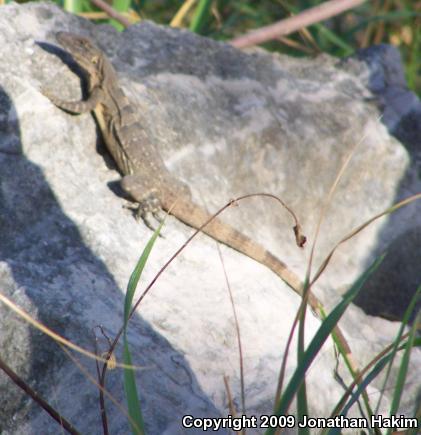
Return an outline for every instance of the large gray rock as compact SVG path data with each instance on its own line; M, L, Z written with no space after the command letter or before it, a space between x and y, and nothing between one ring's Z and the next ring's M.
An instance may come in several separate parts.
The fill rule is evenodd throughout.
M80 82L70 58L55 45L54 33L62 29L90 36L104 49L113 62L128 93L137 104L146 130L171 170L190 185L197 201L214 211L233 197L252 192L270 192L280 196L296 211L312 243L315 223L336 174L353 145L361 141L334 197L319 237L314 264L318 265L332 246L352 228L404 197L421 190L415 161L416 145L406 146L389 135L369 86L373 72L365 63L352 58L342 63L325 55L313 60L296 59L255 51L248 54L192 34L143 23L118 34L107 26L94 26L47 3L0 7L0 87L0 289L18 305L67 338L92 351L94 347L93 328L100 324L111 338L122 324L123 295L130 273L151 232L133 218L115 183L120 177L102 148L92 115L71 116L55 108L39 91L42 86L67 99L80 99ZM216 416L228 413L223 378L227 374L235 403L240 404L239 360L233 316L220 258L212 240L202 235L189 246L160 278L142 304L130 330L134 361L145 369L139 372L138 383L149 434L179 434L181 415ZM278 371L291 324L300 300L268 269L226 247L221 248L238 314L243 342L247 415L258 415L272 411ZM340 249L314 291L331 308L379 252L391 246L379 282L396 283L377 307L379 286L374 279L360 301L363 308L377 314L400 316L411 293L421 281L419 264L420 206L415 204L374 225ZM1 356L83 433L101 433L96 387L52 342L0 305ZM300 250L294 245L289 217L278 205L267 200L252 199L222 216L271 250L303 277L310 249ZM59 428L47 415L29 402L4 375L0 374L0 424L4 434L57 433ZM349 309L342 323L357 360L363 365L392 340L400 324L369 316L356 306ZM332 374L336 363L330 341L307 375L312 416L326 416L344 391ZM142 289L193 230L169 217L142 279ZM410 414L419 387L421 354L414 352L406 393L400 412ZM111 434L128 434L127 417L107 401ZM124 404L120 370L108 374L107 388L116 400ZM94 362L74 354L94 378ZM309 314L307 336L314 334L319 322ZM403 271L398 268L400 251L408 252ZM382 384L378 379L371 390L374 401ZM293 351L287 371L290 376L296 364ZM387 389L384 410L393 391Z

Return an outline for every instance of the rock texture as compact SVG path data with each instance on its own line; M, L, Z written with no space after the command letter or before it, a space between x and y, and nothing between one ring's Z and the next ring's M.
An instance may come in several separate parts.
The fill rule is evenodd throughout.
M316 248L316 266L339 239L365 220L399 200L421 190L418 174L419 136L409 133L420 127L415 117L420 103L411 93L411 112L396 104L391 124L389 115L380 120L381 108L388 109L391 85L406 91L400 77L397 84L390 73L379 91L369 87L390 65L383 46L370 64L355 58L340 62L327 56L298 60L257 51L246 53L190 33L143 23L118 34L106 26L95 26L45 3L0 7L0 127L0 291L52 329L91 351L94 347L94 330L104 348L106 341L95 327L100 324L111 338L122 324L123 293L132 269L151 233L134 219L116 184L120 177L102 148L92 116L71 116L56 109L39 91L44 86L66 99L80 98L80 83L72 61L55 45L54 32L64 30L85 34L94 39L110 56L129 95L136 101L147 130L169 167L191 186L195 199L213 211L233 197L252 192L271 192L283 198L297 213L311 242L319 213L339 168L355 143L359 144L329 208ZM134 361L145 368L137 376L148 434L182 434L181 415L214 416L227 414L227 398L222 377L227 374L236 406L240 405L239 361L233 313L219 256L213 241L201 235L160 278L142 304L130 330ZM225 247L221 248L239 318L244 358L247 415L271 413L281 357L300 299L264 267ZM360 306L370 313L399 317L420 281L420 204L415 204L374 225L340 249L315 289L329 308L338 302L342 293L383 250L390 248L384 267L360 298ZM97 392L84 373L52 342L0 305L1 357L48 399L82 433L101 433ZM252 199L225 213L222 217L265 245L303 277L310 249L300 250L294 246L289 217L272 201ZM4 374L0 374L0 429L5 434L57 434L58 426L19 392ZM364 364L393 339L400 324L369 316L354 305L341 322L357 359ZM332 375L336 363L330 342L308 373L309 397L312 416L327 416L344 390ZM193 230L168 217L163 237L158 241L141 282L142 289ZM400 412L410 415L421 377L420 352L414 352L407 389ZM128 434L127 417L108 401L110 434ZM124 405L121 372L109 372L107 387L115 399ZM74 354L92 376L96 374L93 361ZM313 335L319 322L309 314L307 339ZM387 132L396 132L405 122L403 144ZM295 368L295 353L291 353L288 374ZM377 397L380 380L373 382L373 401ZM383 410L392 391L387 390ZM402 68L394 59L393 69Z

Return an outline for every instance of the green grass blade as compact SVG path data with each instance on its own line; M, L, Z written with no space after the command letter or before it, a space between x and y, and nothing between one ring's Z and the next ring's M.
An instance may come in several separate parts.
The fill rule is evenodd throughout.
M124 386L130 419L129 421L133 435L144 435L144 423L141 411L140 403L136 385L135 375L133 369L125 368L124 371ZM124 346L123 357L124 363L131 366L132 365L132 361L127 338L126 333L124 333Z
M325 26L321 24L316 24L315 27L320 34L328 41L332 44L342 49L343 51L342 56L346 56L350 55L355 52L355 48L349 44L342 38L337 35L332 31Z
M374 367L367 375L362 381L359 385L356 391L351 395L350 399L344 407L342 411L339 415L346 417L347 414L350 409L356 402L373 379L381 373L386 365L394 358L394 354L391 350L391 352L378 361ZM407 349L409 345L413 348L421 345L421 338L415 338L415 333L412 341L410 338L397 349L397 351L404 349ZM331 428L327 433L327 435L341 435L341 428ZM414 330L416 331L416 326L414 326Z
M421 423L421 397L417 397L415 407L414 417L417 418L418 422ZM411 428L407 430L406 435L415 435L419 434L420 427L416 428ZM418 338L416 341L419 340ZM419 423L418 427L420 425Z
M420 12L410 11L401 11L392 11L386 14L371 16L365 17L367 18L362 17L358 20L358 24L351 29L349 29L350 34L353 34L366 28L368 24L382 22L387 23L391 23L404 20L409 20L419 18L421 14Z
M395 340L393 348L391 352L392 356L392 359L387 370L381 391L385 391L387 383L391 373L392 369L392 365L395 357L397 353L401 338L404 333L405 326L409 323L410 317L414 310L417 302L419 300L421 293L421 286L419 286L413 297L410 302L404 314L401 325ZM380 405L381 397L379 401L378 408Z
M342 56L349 55L355 51L354 47L346 42L345 40L336 34L323 24L319 23L316 23L312 25L319 33L323 37L329 42L334 45L335 45L343 50ZM290 5L286 5L289 12L295 14L295 15L300 12L299 8Z
M204 27L209 17L209 13L210 7L212 3L212 0L200 0L197 6L189 28L192 31L199 34Z
M415 90L417 82L419 78L419 72L421 69L421 60L419 54L421 51L421 31L414 31L414 38L411 50L411 53L409 57L409 61L405 63L405 67L408 86L410 89ZM418 92L419 97L421 92Z
M369 276L375 271L383 260L384 255L376 260L369 268L356 282L344 296L342 300L326 318L318 330L304 354L280 400L278 405L275 411L275 415L279 416L287 414L289 407L303 380L307 371L326 340L351 302L356 296ZM274 427L266 431L264 435L274 435L276 430Z
M298 390L297 395L297 414L299 421L302 421L304 416L309 416L306 385L305 376L304 376L303 380ZM304 306L300 314L300 320L298 333L298 337L297 364L300 364L300 362L304 356L305 352L305 323L307 308L308 307ZM298 431L299 435L309 435L309 427L300 427ZM309 283L306 278L304 285L304 294L308 287Z
M127 337L127 326L134 296L136 288L148 258L163 226L163 221L161 223L148 242L143 251L130 277L127 288L124 305L124 334L123 339L124 345L123 356L123 360L126 365L132 366L132 360ZM144 424L141 410L139 397L136 386L134 370L129 368L124 368L124 385L130 419L131 430L134 435L144 435Z
M409 365L410 356L415 340L415 335L417 330L417 326L420 321L421 323L421 313L418 314L410 330L410 334L406 344L404 354L400 366L397 378L390 411L389 415L396 415L398 410L404 387ZM416 295L419 295L421 289L421 285L417 290ZM387 435L391 434L392 429L388 429Z
M381 373L386 365L391 359L393 355L389 354L379 360L375 366L359 384L357 389L351 396L348 402L344 407L342 412L339 414L346 417L349 410L359 399L366 389L369 384ZM330 429L327 433L327 435L339 435L342 433L342 429L338 427Z
M128 13L128 12L130 8L131 1L129 0L113 0L112 5L112 6L117 12L124 13ZM124 26L120 23L114 19L110 19L110 24L114 27L119 31L120 31L124 30Z
M130 277L128 284L125 298L124 311L124 327L126 328L136 288L139 280L152 249L159 235L163 225L163 221L156 230L148 242L143 251Z
M63 8L67 11L76 14L80 13L84 11L84 4L83 0L64 0L63 4Z
M308 406L306 386L305 381L305 377L298 390L297 397L297 413L299 421L302 421L304 416L309 416ZM298 432L299 435L310 435L309 426L299 427Z

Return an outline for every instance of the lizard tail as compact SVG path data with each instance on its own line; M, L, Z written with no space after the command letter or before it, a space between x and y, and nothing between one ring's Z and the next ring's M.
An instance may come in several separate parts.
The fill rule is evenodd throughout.
M296 274L289 269L287 265L260 244L254 241L231 226L223 222L219 218L214 218L201 230L206 234L218 241L257 261L267 267L277 275L292 289L302 297L303 295L303 283ZM167 194L162 195L162 207L184 223L194 228L198 229L213 216L204 209L195 204L190 200L167 192ZM340 328L337 324L333 330L342 346L349 359L353 361L351 350ZM308 294L308 303L319 317L322 305L318 298L310 291Z
M230 225L223 222L217 218L213 218L201 231L218 241L238 251L260 263L266 266L276 274L289 286L297 293L302 296L303 290L303 285L299 277L292 272L285 263L284 263L268 250ZM199 228L213 216L203 208L193 203L190 199L186 200L179 196L171 195L168 191L168 195L161 195L161 203L163 208L184 223L194 228Z

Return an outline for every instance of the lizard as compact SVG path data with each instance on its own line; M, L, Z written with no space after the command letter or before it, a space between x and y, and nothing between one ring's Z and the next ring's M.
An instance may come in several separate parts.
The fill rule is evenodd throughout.
M260 244L218 218L211 219L212 215L203 207L193 203L189 188L173 176L167 169L161 156L145 133L136 110L119 84L116 71L104 53L88 38L66 32L58 32L55 37L59 43L72 57L86 75L88 91L87 99L79 101L64 101L43 88L42 93L55 105L68 113L79 114L93 111L107 148L122 175L121 184L122 189L132 200L138 204L141 217L146 221L149 214L155 215L161 208L189 226L199 229L212 238L234 249L267 267L278 276L299 295L303 296L304 285L300 279L286 264ZM320 316L322 304L313 293L309 292L308 301L313 311ZM305 237L296 233L297 245L302 246L305 242ZM205 227L201 226L208 221Z

